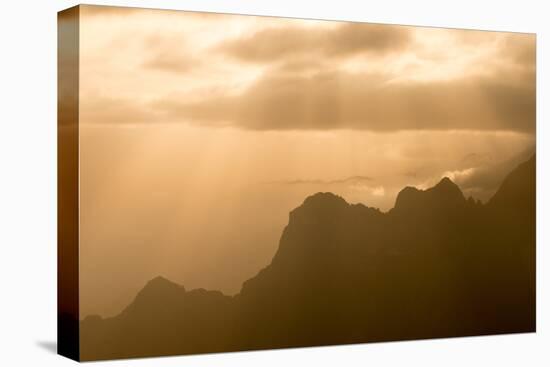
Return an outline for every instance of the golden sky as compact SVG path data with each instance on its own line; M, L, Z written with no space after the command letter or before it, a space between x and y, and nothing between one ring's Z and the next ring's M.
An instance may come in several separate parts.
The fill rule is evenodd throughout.
M387 210L393 206L397 192L406 185L428 187L447 175L469 195L485 200L496 190L505 172L535 149L535 35L475 31L155 10L81 6L80 33L81 265L81 317L91 313L110 315L120 311L149 279L160 274L191 288L202 287L236 294L241 283L270 262L290 211L315 191L333 191L348 200Z

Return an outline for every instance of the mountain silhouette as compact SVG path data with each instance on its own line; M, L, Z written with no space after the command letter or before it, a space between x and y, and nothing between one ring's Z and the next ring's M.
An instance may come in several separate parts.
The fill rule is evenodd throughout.
M510 173L487 205L465 198L459 187L448 178L444 178L435 186L424 191L407 186L398 194L394 208L387 213L359 204L350 204L333 193L318 193L306 198L303 204L290 212L288 224L282 234L278 249L271 262L254 277L244 282L240 293L231 297L217 291L189 290L162 277L151 280L124 311L112 318L89 316L80 322L81 360L87 360L311 346L535 331L535 156Z
M413 187L406 187L398 194L395 205L393 210L397 212L413 212L421 210L425 211L430 210L430 212L446 209L458 208L464 205L465 199L458 186L451 181L448 177L444 177L436 186L426 190L420 190Z

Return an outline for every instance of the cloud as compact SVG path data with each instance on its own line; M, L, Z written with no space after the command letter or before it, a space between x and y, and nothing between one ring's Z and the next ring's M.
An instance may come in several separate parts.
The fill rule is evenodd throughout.
M511 34L503 39L500 50L501 50L501 57L511 61L517 66L528 69L534 70L536 66L536 34L521 34Z
M175 10L161 9L142 7L117 6L103 5L92 5L82 4L78 6L83 11L85 16L90 17L117 17L122 18L127 22L127 17L132 15L143 16L150 16L153 14L161 14L165 17L172 17L174 18L181 17L205 20L211 20L215 21L226 14L210 12L183 10Z
M218 47L221 51L235 58L250 62L269 62L283 60L288 62L287 58L307 54L313 54L319 57L342 57L360 53L375 54L385 54L403 49L410 41L410 32L407 27L399 26L361 23L345 23L334 28L306 28L294 26L286 27L277 27L262 29L249 36L226 41Z
M459 186L466 196L470 196L485 201L489 200L497 190L506 176L520 164L531 158L535 153L535 146L530 146L524 149L508 158L503 160L488 154L470 153L457 163L455 169L449 171L445 171L432 177L424 183L425 185L430 186L437 182L443 177L448 177Z
M466 192L471 191L482 195L482 199L488 199L500 185L505 177L520 164L528 160L531 156L535 154L535 147L533 146L520 152L509 159L495 162L491 161L486 161L470 168L463 169L459 175L455 177L456 181Z
M269 184L290 186L309 186L324 187L331 186L326 190L331 190L341 192L345 192L353 196L362 198L367 197L374 197L381 198L386 196L386 188L382 185L373 186L374 178L367 176L356 175L353 176L329 180L325 179L301 179L291 180L271 181L266 183Z
M339 72L322 72L309 76L267 73L243 93L236 96L219 95L199 102L189 103L183 100L167 98L156 102L155 107L163 111L173 119L214 126L231 126L254 130L291 130L310 129L314 130L353 129L376 131L419 130L505 130L533 132L535 127L535 73L526 72L514 78L508 78L500 74L470 78L423 82L388 83L384 74L353 73Z
M88 95L80 97L80 113L81 119L92 123L107 124L136 124L160 122L163 120L162 115L153 109L147 107L147 103L141 103L134 100L119 98L112 98L101 95Z
M492 163L492 158L490 154L484 153L478 153L475 152L467 154L460 160L460 164L467 167L471 168L475 168Z
M236 16L210 14L203 16L218 22L204 21L200 13L154 11L130 17L124 22L105 22L95 17L86 23L93 48L83 53L83 68L89 76L82 85L82 102L90 106L87 121L95 123L154 122L184 123L210 127L228 127L257 131L284 130L324 130L349 129L378 132L409 130L499 130L533 133L535 128L535 39L533 35L436 29L361 23L292 21L268 18L264 23L248 18L248 22L235 22ZM84 8L99 13L122 14L126 9L103 7ZM121 34L130 45L121 52L117 39ZM111 98L92 96L97 90ZM190 17L188 22L174 21ZM109 58L97 57L109 53Z
M330 185L339 184L359 184L363 182L369 182L373 180L373 178L366 176L353 176L344 178L331 180L315 179L299 179L293 180L273 181L268 183L275 184L295 185L310 184Z
M147 11L151 11L151 9L138 8L130 7L110 6L102 5L84 5L79 5L82 10L86 16L119 17L123 17L146 10Z
M178 33L165 35L156 34L151 36L144 42L149 56L142 64L142 67L146 69L145 73L151 69L168 72L184 73L196 70L202 66L202 62L193 55L193 49L185 37Z
M164 53L160 52L144 63L143 66L147 68L156 69L161 71L174 72L187 72L195 69L197 65L196 60L190 57L185 56L172 53Z

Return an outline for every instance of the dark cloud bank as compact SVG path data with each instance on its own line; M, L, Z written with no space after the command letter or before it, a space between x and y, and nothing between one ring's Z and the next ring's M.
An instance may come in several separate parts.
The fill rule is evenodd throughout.
M533 133L535 128L536 101L535 38L531 35L508 34L499 47L498 60L483 66L487 69L480 73L457 78L425 81L392 81L392 76L378 71L355 73L335 69L341 59L360 54L369 58L398 57L400 52L412 49L411 27L350 23L333 28L307 28L287 27L268 28L243 37L225 41L210 51L240 62L261 64L266 66L264 73L239 95L218 93L192 102L179 95L168 95L146 104L127 101L102 102L107 106L98 116L97 121L113 123L155 121L184 122L207 126L228 126L253 130L309 130L352 129L386 132L404 130L500 130ZM167 51L160 47L143 67L183 73L191 67L187 58L172 60L162 56ZM302 71L312 66L316 72L288 72L289 70ZM459 42L473 42L470 36Z

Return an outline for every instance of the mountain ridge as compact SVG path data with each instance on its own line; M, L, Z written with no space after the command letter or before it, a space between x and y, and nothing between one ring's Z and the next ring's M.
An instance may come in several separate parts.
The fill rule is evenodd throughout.
M351 204L339 196L328 192L309 195L301 205L291 211L277 250L270 264L244 282L240 292L231 298L218 291L189 290L160 276L152 279L120 315L110 318L88 317L81 322L84 360L305 346L533 331L535 327L535 224L535 156L509 173L490 202L483 204L465 198L459 187L448 178L443 178L434 187L424 190L406 187L397 195L395 208L385 213L361 204Z

